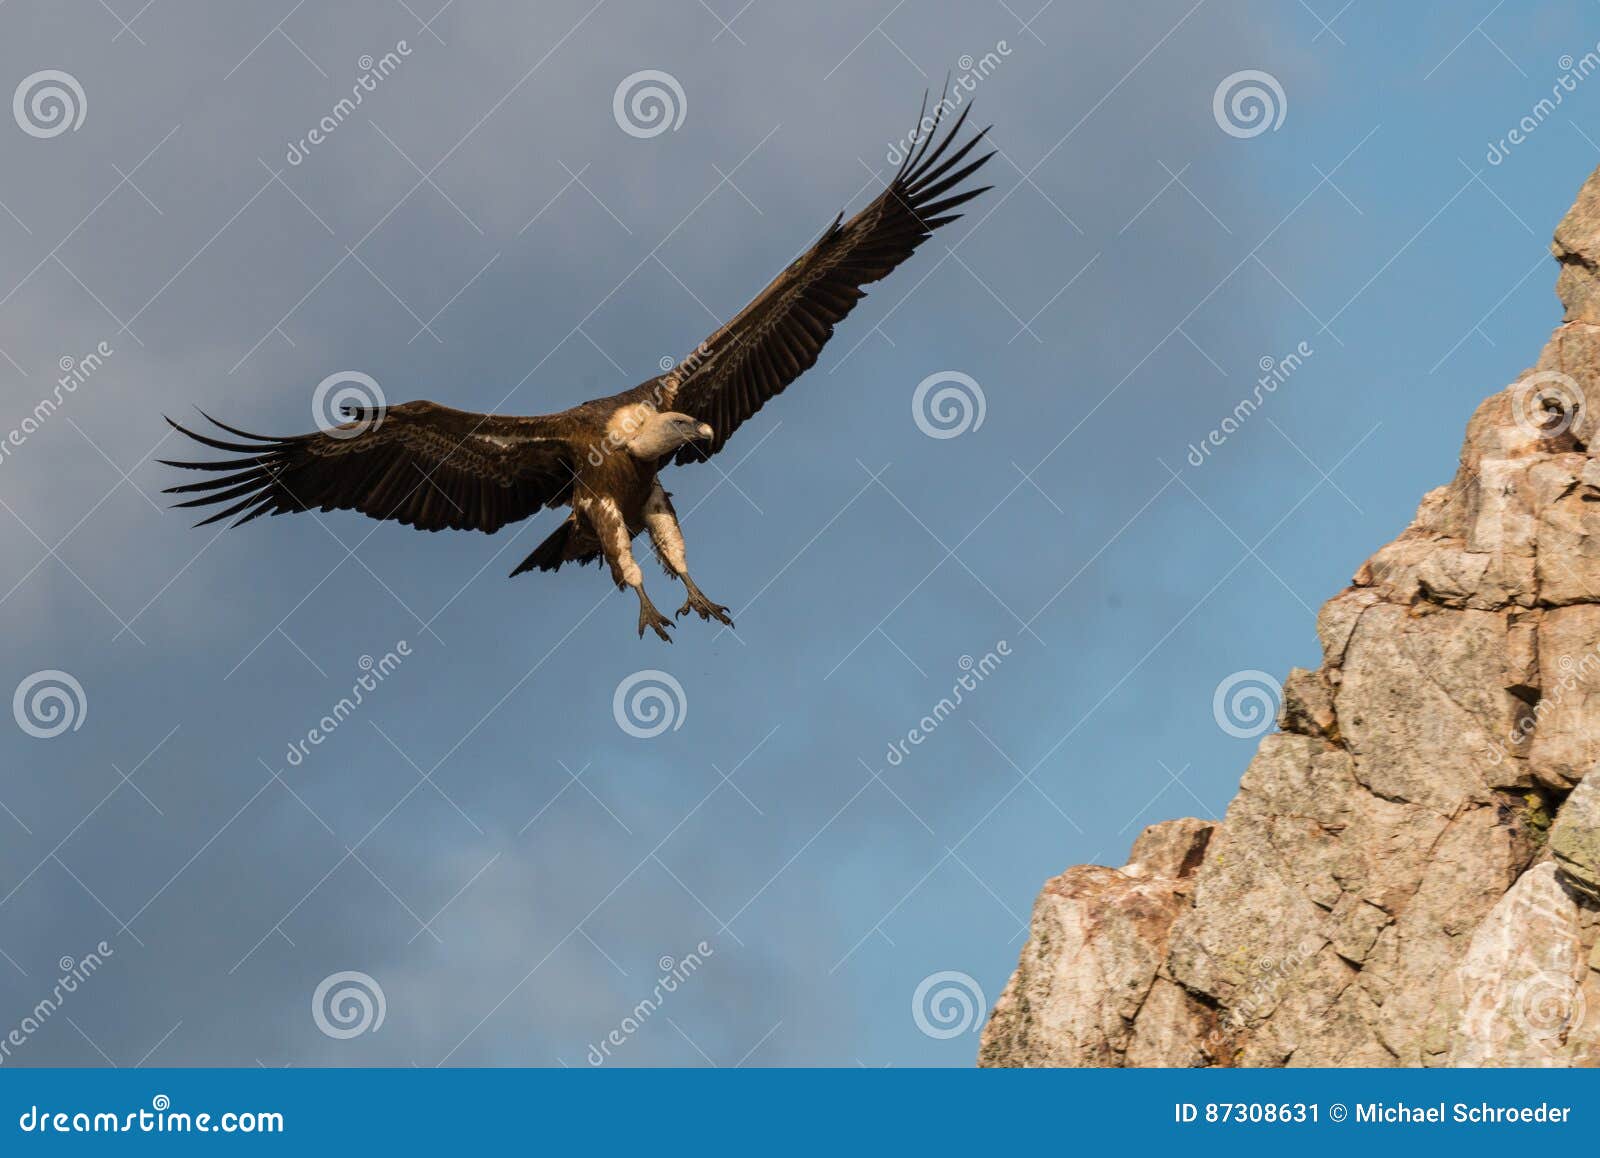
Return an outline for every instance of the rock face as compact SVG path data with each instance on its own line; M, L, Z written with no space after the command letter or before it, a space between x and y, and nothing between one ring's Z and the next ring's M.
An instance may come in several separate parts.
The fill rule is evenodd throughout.
M1482 403L1469 424L1455 480L1425 496L1410 527L1372 557L1318 615L1323 665L1285 680L1277 732L1264 737L1222 822L1180 819L1146 828L1123 869L1080 865L1047 882L1035 905L1030 940L984 1031L979 1061L986 1066L1600 1065L1600 773L1587 775L1600 759L1600 169L1554 234L1565 319L1522 379Z

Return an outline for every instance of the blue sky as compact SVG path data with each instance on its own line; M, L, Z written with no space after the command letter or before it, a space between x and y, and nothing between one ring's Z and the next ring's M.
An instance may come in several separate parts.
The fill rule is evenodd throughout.
M82 125L50 136L0 124L0 430L19 430L70 359L109 346L94 375L0 460L2 691L59 670L83 687L77 727L47 739L0 727L0 1031L16 1025L101 940L112 952L4 1064L582 1064L691 952L700 966L624 1033L610 1065L970 1065L977 1038L912 1009L937 973L992 1003L1012 968L1039 883L1075 862L1120 863L1141 825L1224 810L1256 741L1218 726L1212 697L1234 673L1316 665L1313 611L1451 475L1464 421L1481 398L1514 380L1559 318L1547 237L1600 153L1591 78L1492 165L1487 154L1600 38L1592 4L1120 4L643 2L273 4L223 14L188 0L65 6L18 0L0 9L0 76L12 89L42 69L68 72L83 92ZM738 619L735 635L684 620L672 647L634 638L634 604L592 569L505 580L555 515L488 537L422 534L345 513L266 520L218 538L160 502L175 445L159 418L201 407L253 430L310 430L316 384L342 370L370 374L387 397L534 414L634 385L730 317L843 206L863 204L927 86L994 52L975 94L997 146L992 192L859 305L812 372L743 428L715 464L670 472L697 581ZM680 126L644 138L622 131L612 101L624 78L647 68L671 74L684 93ZM985 400L982 425L933 439L913 419L917 384L944 371L969 375ZM383 993L383 1024L331 1037L311 1011L320 981L358 971ZM674 729L638 739L613 718L617 686L646 669L675 680ZM1226 77L1270 73L1282 123L1224 131L1212 101ZM1199 467L1186 459L1275 361L1305 344L1300 366ZM286 753L401 640L410 654L298 765ZM1001 640L1010 654L897 765L886 754ZM400 40L409 52L299 164L287 152ZM646 579L664 609L680 597L651 565Z

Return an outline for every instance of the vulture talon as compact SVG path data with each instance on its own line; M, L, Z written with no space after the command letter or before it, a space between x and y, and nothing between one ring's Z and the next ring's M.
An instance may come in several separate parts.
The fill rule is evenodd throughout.
M714 619L731 629L735 625L728 615L729 608L715 603L707 597L694 585L686 583L688 592L685 604L675 614L680 617L692 612L697 613L703 620L708 622Z
M640 588L639 592L640 606L638 625L638 636L642 639L647 628L653 629L658 637L663 641L669 643L674 642L666 629L676 626L674 621L663 616Z

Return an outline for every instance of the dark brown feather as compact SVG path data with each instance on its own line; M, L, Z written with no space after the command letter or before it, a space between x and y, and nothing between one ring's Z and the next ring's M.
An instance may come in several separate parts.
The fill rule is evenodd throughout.
M313 510L355 509L376 519L390 519L425 530L472 529L487 532L569 500L578 452L570 438L579 432L560 417L520 418L475 414L421 400L361 414L360 420L325 432L277 438L253 434L205 417L220 429L250 443L228 442L192 431L168 419L173 427L203 445L248 456L206 462L166 461L168 465L197 470L234 472L221 477L169 488L167 494L200 494L175 505L183 507L230 504L197 526L239 515L238 525L267 513Z
M695 416L714 428L712 440L683 447L674 460L680 464L700 461L719 450L740 425L815 363L836 326L865 294L860 287L882 278L907 259L935 228L959 217L948 212L985 191L986 187L944 196L979 169L993 154L962 164L989 130L975 134L946 158L970 111L969 105L942 136L937 131L948 105L942 98L931 129L908 153L885 191L846 222L840 214L811 248L782 272L750 304L685 359L682 378L667 377L663 405Z

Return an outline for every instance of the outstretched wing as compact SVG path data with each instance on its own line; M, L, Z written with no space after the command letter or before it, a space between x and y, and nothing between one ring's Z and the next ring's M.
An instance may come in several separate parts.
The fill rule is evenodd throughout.
M384 408L344 408L355 420L319 433L267 438L207 419L239 442L198 434L168 419L173 427L203 445L243 456L196 462L162 460L169 466L226 473L217 478L170 488L165 493L199 495L176 504L180 507L222 506L197 526L238 515L234 527L262 515L311 510L354 509L376 519L392 519L422 530L471 529L489 532L569 499L577 455L552 418L523 418L476 414L421 400Z
M749 305L690 354L678 370L676 388L665 391L667 405L707 422L715 431L711 441L686 446L677 453L677 463L697 462L721 449L736 428L814 364L836 325L865 293L860 287L882 278L907 259L934 229L961 216L951 211L991 187L957 191L957 186L993 156L992 151L962 164L988 130L980 131L946 157L970 110L970 105L941 138L937 131L947 104L942 98L938 111L919 145L910 151L885 191L847 222L837 217L815 244L774 279Z

